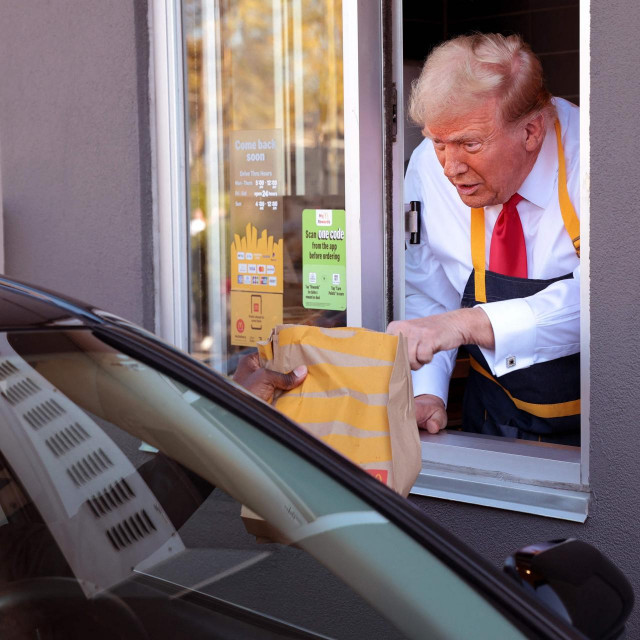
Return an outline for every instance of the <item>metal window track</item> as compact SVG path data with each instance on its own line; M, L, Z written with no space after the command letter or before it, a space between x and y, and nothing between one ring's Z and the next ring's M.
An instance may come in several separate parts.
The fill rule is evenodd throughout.
M411 494L444 499L584 523L587 517L590 495L588 487L580 484L580 448L453 432L446 432L436 435L421 433L423 466L419 476L412 490Z

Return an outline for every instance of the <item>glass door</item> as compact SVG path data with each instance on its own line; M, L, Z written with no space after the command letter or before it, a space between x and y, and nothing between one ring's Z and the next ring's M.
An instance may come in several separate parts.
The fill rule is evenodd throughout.
M238 354L267 337L275 324L290 323L336 326L346 325L347 291L347 223L345 209L345 136L343 64L343 9L341 0L182 0L182 11L187 132L189 244L190 351L224 373L234 369Z

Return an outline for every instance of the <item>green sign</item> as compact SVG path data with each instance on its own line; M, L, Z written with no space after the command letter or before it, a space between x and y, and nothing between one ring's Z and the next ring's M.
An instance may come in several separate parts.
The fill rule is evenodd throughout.
M310 309L346 310L346 251L345 210L305 209L302 215L303 281L303 307Z

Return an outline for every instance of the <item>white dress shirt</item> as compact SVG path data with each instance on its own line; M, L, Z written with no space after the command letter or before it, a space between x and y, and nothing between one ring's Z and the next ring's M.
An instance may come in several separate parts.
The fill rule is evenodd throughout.
M558 165L556 133L550 126L533 168L517 192L524 197L517 207L522 223L527 251L528 278L545 280L572 273L573 278L554 283L533 296L480 305L489 316L495 337L495 349L481 349L495 376L578 352L580 347L580 318L579 261L563 222L558 199ZM422 317L460 308L462 295L472 270L470 242L470 208L462 202L455 188L445 176L436 156L432 141L426 138L412 154L405 177L405 202L416 200L422 202L421 244L408 246L405 253L406 271L406 319ZM554 98L561 127L567 175L568 194L577 212L580 216L579 153L579 108L563 99ZM447 402L449 380L455 363L456 350L437 353L431 362L412 374L415 396L426 393L437 395ZM486 261L487 269L492 231L503 205L485 207Z

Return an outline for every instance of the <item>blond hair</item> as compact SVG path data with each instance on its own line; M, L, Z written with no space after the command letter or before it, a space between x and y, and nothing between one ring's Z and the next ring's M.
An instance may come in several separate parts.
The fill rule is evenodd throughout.
M511 123L543 113L548 127L555 121L555 108L551 102L551 95L544 85L542 69L539 59L518 35L478 34L456 37L437 46L428 57L418 79L412 83L412 89L409 101L409 117L421 127L464 115L488 99L497 98L503 122Z

